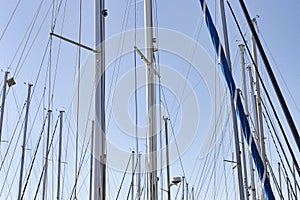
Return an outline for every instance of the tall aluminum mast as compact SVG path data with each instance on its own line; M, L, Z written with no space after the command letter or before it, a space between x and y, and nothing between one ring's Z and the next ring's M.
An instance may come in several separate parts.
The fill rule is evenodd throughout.
M145 29L145 39L146 53L146 57L150 63L146 63L146 76L147 82L146 86L147 94L147 118L148 128L147 133L148 145L148 167L149 165L148 172L148 198L152 200L158 200L157 175L157 152L156 154L157 148L156 123L155 98L155 71L153 63L153 31L152 4L152 0L144 0L144 11L145 19L144 17Z
M245 197L243 185L243 180L242 169L241 164L242 166L241 159L239 142L238 129L236 113L233 100L231 98L231 108L233 124L234 135L235 149L237 166L238 176L239 192L239 196L241 200L244 200ZM230 71L232 70L231 66L230 53L228 41L227 26L224 8L224 4L223 0L220 0L220 7L221 13L222 23L224 38L225 47L226 57L228 62L228 66Z
M26 141L27 128L28 120L29 110L31 95L30 97L31 91L31 87L33 86L32 84L28 84L28 92L26 104L26 109L24 131L23 139L22 152L21 162L20 173L19 185L18 200L21 200L21 198L22 185L24 169L25 156L25 152L26 148L25 149Z
M96 51L95 60L95 119L95 147L94 152L95 160L95 164L94 171L95 169L94 178L94 200L105 200L106 196L106 141L105 134L106 136L105 117L105 47L104 43L105 37L105 21L104 19L107 14L107 11L104 7L104 0L95 0L95 47Z
M2 132L3 121L4 115L4 110L5 104L6 94L7 78L9 73L10 72L6 71L4 77L3 89L2 96L1 110L0 117L0 142L1 144Z

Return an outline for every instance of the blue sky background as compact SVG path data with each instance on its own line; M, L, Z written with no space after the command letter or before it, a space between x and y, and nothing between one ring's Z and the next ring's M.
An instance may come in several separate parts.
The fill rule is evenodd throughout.
M77 49L74 45L59 41L57 38L53 38L51 58L47 49L44 61L43 56L47 46L52 18L52 5L50 1L21 1L5 32L5 27L18 2L17 0L7 1L0 0L0 34L4 36L0 40L0 68L3 72L8 69L15 78L17 85L10 89L8 93L5 111L4 128L2 140L10 140L26 96L27 88L24 82L35 83L35 90L33 94L29 122L28 141L26 146L31 150L26 151L25 166L27 172L47 108L49 88L47 71L51 70L51 85L55 84L52 106L53 114L51 130L55 128L58 111L62 109L66 110L66 123L64 129L64 148L63 156L67 158L65 167L64 199L68 199L74 180L74 162L75 138L76 127L74 121L75 116L72 104L74 97L77 72ZM297 0L279 1L245 1L251 16L259 15L258 24L261 38L270 62L298 129L300 117L300 98L298 86L300 82L299 58L300 54L299 46L300 42L298 35L300 28L299 14L300 4ZM174 0L172 1L155 1L158 20L155 20L159 27L171 29L187 35L200 43L216 64L216 59L206 26L203 22L200 6L198 0L184 1ZM196 186L195 171L203 165L203 160L198 160L198 154L207 129L213 102L210 102L209 94L206 85L202 82L196 89L200 109L203 114L199 134L192 145L182 156L185 172L189 182ZM19 163L21 155L22 127L19 123L8 154L0 173L0 179L4 180L7 174L6 182L0 181L1 192L0 199L16 199L19 176ZM123 31L134 28L134 1L106 1L109 15L106 19L106 34L108 38ZM62 6L56 22L55 32L63 35L78 42L79 18L79 1L62 1ZM234 66L234 77L241 88L237 46L241 40L227 6L225 5L231 49L231 59ZM93 1L83 1L82 18L82 43L88 46L94 46L93 22ZM213 183L208 184L206 197L225 198L224 180L224 176L219 166L211 165L216 171L211 179ZM46 140L44 136L38 153L37 160L26 194L29 200L33 198L42 167ZM54 141L49 171L49 198L54 198L56 193L57 154L58 139L56 134ZM160 63L176 68L179 73L184 75L189 64L182 59L165 52L160 52ZM227 127L228 132L216 141L223 141L224 145L219 148L213 148L211 155L217 157L219 149L224 153L223 158L230 159L233 146L231 134L233 128ZM130 152L134 143L133 138L125 135L112 123L111 140L117 144L123 145L124 150ZM88 191L88 174L89 166L87 155L79 183L79 197L84 199ZM109 199L114 197L119 186L122 173L109 169ZM233 8L245 35L250 45L250 33L238 3L231 0ZM217 29L221 31L221 24L219 12L218 1L209 0L207 3L214 19ZM130 70L133 61L132 54L127 54L120 62L120 77ZM229 185L230 196L237 193L236 184L236 176L233 172L231 164L223 167L230 172L228 179L233 181ZM143 1L137 1L137 28L143 27ZM172 176L183 176L179 160L171 165ZM259 65L273 99L276 99L272 87L262 66L263 61L259 60ZM145 103L139 105L140 124L145 125ZM174 100L174 96L170 90L167 97L175 114L178 101ZM191 85L196 84L198 80L202 79L201 75L195 73L188 77ZM36 18L36 22L32 30L28 29L41 2L41 10ZM1 163L9 143L4 142L1 145ZM138 97L140 101L145 101L145 89L141 88ZM81 49L81 64L90 53ZM80 152L84 152L87 141L81 138ZM122 198L126 197L129 180L127 176L126 187L122 191ZM211 189L218 187L218 180L223 184L218 194ZM292 137L286 123L283 123L289 138L293 141ZM275 100L276 107L282 117L279 105ZM30 32L31 34L24 49L25 42ZM173 187L172 194L176 194L177 188ZM140 149L145 150L145 146L140 143ZM178 130L180 125L175 125L173 129ZM138 65L143 65L142 61L138 59ZM59 1L55 1L54 8L56 8ZM39 77L36 83L39 69L41 69ZM113 49L117 52L117 47L108 47ZM128 111L133 114L131 106ZM12 152L16 147L16 154ZM63 17L65 7L65 20ZM21 70L15 74L16 69ZM11 158L15 159L9 164ZM46 88L43 98L44 87ZM112 74L112 69L108 76ZM202 191L201 195L206 193Z

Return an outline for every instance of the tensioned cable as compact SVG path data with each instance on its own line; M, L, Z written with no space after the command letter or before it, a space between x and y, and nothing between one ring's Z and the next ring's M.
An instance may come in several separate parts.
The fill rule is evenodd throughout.
M225 179L224 178L225 186L226 196L226 200L228 200L228 186L226 172L225 162L223 162L223 167ZM222 147L224 148L224 145ZM223 148L223 153L224 151L224 150Z
M20 105L18 104L17 97L15 93L15 91L13 87L12 90L14 100L16 107L17 113L20 113Z
M9 164L8 169L10 169L12 165L14 156L16 152L16 150L18 146L18 142L21 136L21 134L19 134L19 137L18 135L17 140L13 150L13 154L10 160ZM2 188L1 187L0 196L1 196L5 185L6 179L7 181L8 175L10 173L6 173ZM11 186L13 184L15 177L17 173L17 170L15 170L15 174L13 180L12 178L12 182ZM21 128L21 130L24 124L24 121L22 121ZM24 103L24 109L26 104L27 103ZM17 167L18 168L20 164L20 161ZM18 127L15 127L15 131L17 128ZM1 168L3 165L4 164L1 164ZM14 134L13 135L14 137ZM9 190L10 192L10 189Z
M198 22L197 24L197 27L194 33L195 40L198 41L199 37L200 39L200 34L203 24L204 21L202 17L200 20L200 26ZM190 74L191 68L192 68L192 64L190 63L188 67L188 69L185 75L185 79L183 89L181 93L181 98L183 98L184 92L187 85L187 81ZM193 60L195 55L197 44L195 44L193 48L193 50L191 60ZM174 113L177 109L177 111L175 115L174 123L176 123L179 112L179 106L178 108L174 110ZM202 78L199 82L195 84L197 85L204 80ZM197 32L198 30L198 34ZM175 99L174 100L175 102Z
M78 46L78 60L77 72L78 76L77 95L76 119L76 132L75 151L75 177L74 175L75 181L74 196L75 200L77 198L76 189L78 177L78 151L79 135L79 114L80 88L80 82L81 76L80 78L81 62L81 48L82 47ZM82 25L82 0L80 0L79 3L79 28L78 39L79 43L81 43Z
M48 153L52 150L51 149L53 142L55 134L58 124L59 120L59 116L58 116L56 121L54 129L52 135L50 143L47 149L47 154L50 154ZM38 184L35 192L34 200L36 200L38 193L40 185L42 181L43 175L45 171L45 166L46 166L44 163L41 174L39 178Z
M287 124L288 124L294 140L298 148L299 151L300 149L300 137L296 126L289 110L285 100L278 84L274 74L267 57L261 43L257 34L254 26L251 20L245 4L243 0L239 0L239 2L241 6L247 22L251 30L253 36L257 44L257 47L261 55L263 61L265 65L266 70L272 83L274 89L278 100L285 117ZM300 170L298 164L299 163L295 163L297 166L299 174L300 174ZM230 8L230 4L227 0L227 2ZM254 61L254 65L257 69L257 67ZM233 12L231 7L231 12Z
M132 190L133 193L133 182L131 181L127 195L127 196L126 200L130 199L129 198L130 191ZM135 174L139 161L139 159L137 159L137 163L136 161L133 171L133 176ZM121 184L120 188L122 186ZM115 199L117 200L117 198Z
M44 1L45 0L42 0L39 5L30 24L26 32L25 33L23 38L19 45L15 54L9 66L12 66L13 62L17 55L20 49L23 42L25 41L25 43L22 51L20 57L16 66L16 68L13 74L14 77L16 77L16 74L19 70L19 65L21 61L26 48L27 44L28 43L33 30L35 24L38 16L39 14ZM28 35L26 41L25 40L27 33Z
M40 135L37 142L35 149L34 154L31 161L30 167L29 168L29 172L28 170L27 175L24 187L22 192L21 199L23 199L26 189L28 183L33 167L33 165L35 161L38 150L41 140L44 130L45 125L47 120L48 114L47 114L44 119L44 120L41 131L40 130Z
M132 157L132 155L130 155L128 162L126 166L126 168L123 175L119 189L117 193L116 200L118 199L122 186L125 179L126 175L130 162L130 161Z
M8 27L12 20L20 4L21 0L18 0L18 1L9 19L6 25L5 26L5 27L0 37L0 41L1 41L5 34L8 28Z
M179 149L175 135L174 129L173 126L171 119L169 120L170 122L172 135L173 135L176 147L177 153L179 157L180 164L183 174L184 177L185 175L185 173L182 160ZM168 116L171 116L168 108L166 99L164 91L163 87L162 89L161 87L162 91L162 95L165 103L166 109Z
M85 157L88 149L89 144L88 142L86 148L84 148L84 151L82 159L79 163L79 166L77 174L77 179L75 179L75 184L74 182L70 197L69 199L71 200L73 196L74 193L74 198L77 199L77 196L75 196L75 189L76 191L79 176L81 173L82 169L84 165L84 163L87 163L88 160L85 161L87 162L84 162Z
M282 125L276 111L274 106L271 100L270 96L262 79L255 63L249 48L245 38L241 30L235 15L228 1L227 2L228 4L235 21L238 28L241 36L244 42L244 44L246 48L254 66L262 85L264 91L266 95L270 105L274 114L278 124L282 132L282 134L288 147L288 148L298 172L298 175L300 175L300 169L295 156L291 147L289 143Z
M62 23L61 28L61 32L60 32L62 35L64 28L65 20L67 4L68 1L66 0L64 4L63 15ZM64 164L63 167L62 185L62 187L61 196L63 197L64 188L65 182L66 168L66 164ZM69 128L68 126L68 131L67 136L65 150L65 156L64 160L66 160L68 155L68 151L67 151L69 144L69 139L70 133ZM58 56L60 53L60 49L61 41L59 44ZM59 57L57 57L57 61L56 65L58 65ZM60 10L61 5L60 3L58 10ZM55 25L55 23L56 19L55 19L53 24ZM55 78L54 80L54 84L56 82ZM66 117L67 118L68 118L67 114ZM54 86L53 89L54 91ZM57 12L58 14L58 11ZM69 124L70 126L70 123Z
M263 115L269 119L271 126L276 137L278 143L282 152L286 162L288 166L291 173L293 174L293 171L289 163L289 161L284 150L281 142L279 138L273 122L271 119L271 117L267 108L263 100L261 100L263 107L266 113L266 116L265 116L264 112ZM275 140L273 134L270 134L274 144L277 151L282 164L285 172L286 176L288 176L288 174L285 167L284 163L280 154L277 146L275 142ZM269 129L268 122L267 124L267 125ZM300 189L298 184L297 184L299 189Z
M106 113L108 113L106 129L107 131L109 128L110 122L111 120L112 108L109 108L108 106L110 102L112 102L115 91L115 90L111 89L116 86L120 70L120 65L122 58L123 57L117 58L114 65L112 75L112 80L109 87L108 92L108 100L106 106ZM121 31L123 31L127 29L129 14L128 14L130 11L130 0L127 0L127 2L123 18L124 19L122 24ZM116 55L119 55L123 48L124 44L124 37L120 37L119 41L118 42L117 51ZM112 92L113 90L113 94ZM109 109L109 113L108 111Z
M135 138L137 157L137 163L142 161L139 160L139 134L138 129L139 123L138 116L139 118L138 101L138 97L137 74L137 53L138 52L134 51L134 85L135 89L134 94L135 114ZM137 4L137 0L134 0L135 5L134 6L134 46L137 46ZM140 190L141 180L141 176L140 172L138 172L137 177L137 196L139 196L141 191Z
M262 35L261 31L258 31L258 32L260 35L267 49L269 54L275 65L275 67L276 67L283 82L283 84L284 84L287 91L299 114L300 114L300 110L296 103L296 102L293 96L292 95L290 90L284 78L283 77L283 76L277 63L268 45L265 39L264 38L263 33Z
M11 191L14 180L17 174L17 171L15 171L15 174L12 180L12 182L9 189L9 193ZM15 148L13 152L13 155L15 154L16 149L18 141L21 135L22 134L20 134L17 140ZM9 165L10 166L11 166L13 158L15 157L13 156L12 157L11 161ZM7 172L5 180L7 179L8 174ZM1 190L1 194L0 192L1 195L3 190L4 185ZM20 161L18 165L17 169L19 167L20 163ZM23 120L22 127L23 127L24 122ZM23 108L25 107L26 103L24 103L24 107ZM37 114L36 115L37 117ZM36 120L36 117L35 118ZM4 182L5 184L5 181Z
M70 120L68 116L69 115L64 115L66 116L66 120L68 127L67 126L68 131L67 136L65 150L65 156L64 160L67 160L68 154L69 142L70 136L70 132L72 132L73 134L73 132ZM62 192L61 196L63 197L64 187L66 187L65 184L66 172L66 165L64 165L63 169L63 173L62 188ZM69 182L70 181L66 181L68 184Z
M81 179L83 180L81 184L82 185L79 185L78 189L78 193L80 193L84 187L85 191L86 193L87 191L86 195L89 191L88 190L85 182L89 176L89 173L86 173L84 177ZM87 159L83 166L87 166L86 165L88 161Z
M17 77L22 68L23 67L26 60L29 54L33 47L33 46L37 40L36 40L39 35L40 31L42 30L42 26L43 26L49 14L50 8L51 8L50 6L46 13L41 24L38 29L37 33L36 34L33 38L33 42L30 45L27 52L24 57L22 63L20 63L18 64L19 68L18 71L15 72L14 76ZM23 55L25 52L24 50Z
M81 160L79 162L79 166L77 174L77 179L76 179L74 184L73 187L72 191L70 195L70 200L71 200L73 195L75 192L75 190L76 186L77 188L78 178L81 173L81 171L84 165L85 162L86 164L88 160L87 160L84 162L87 151L89 146L89 141L84 149L83 156Z
M208 186L210 185L212 180L214 179L210 178L215 172L215 169L213 168L209 168L211 169L210 171L212 172L207 171L209 172L205 173L206 177L203 181L203 185L204 183L204 182L208 177L209 179L207 188L205 192L205 198L207 194L210 187ZM217 152L214 152L212 157L213 159L213 163L216 163L217 159L221 154L220 155L221 149L222 148L218 148ZM197 196L197 199L199 199L200 191L199 192ZM222 131L223 132L227 131L226 130L226 129ZM204 187L205 186L200 186L200 188ZM216 195L214 194L213 194L214 196ZM212 175L209 175L210 174Z
M9 149L12 143L12 141L14 137L17 130L17 128L19 124L19 123L21 120L22 115L26 105L26 103L24 103L21 111L19 114L19 118L18 118L14 129L12 134L12 138L11 138L6 151L0 166L0 172L2 168L8 154ZM1 192L0 195L1 197Z
M288 176L284 163L283 165L283 161L278 148L273 135L272 134L271 129L267 120L267 118L265 114L263 112L263 116L265 120L268 130L269 135L271 135L272 141L275 146L275 148L281 163L282 163L286 177L288 177ZM282 200L283 199L282 194L282 192L279 187L278 184L277 180L273 172L273 170L270 164L270 160L269 162L267 158L267 165L270 169L271 174L273 179L274 179L275 185L277 190L281 196Z
M53 80L52 91L51 102L53 101L54 95L55 86L56 82L58 68L59 58L60 60L61 45L62 41L60 40L59 39L59 44L58 46L56 62L55 67L54 76ZM57 7L56 13L54 17L52 26L51 31L54 32L54 29L56 25L57 16L58 16L62 3L62 0L61 0L58 6ZM64 28L65 19L66 7L67 0L66 0L64 6L63 13L63 17L62 21L61 30L60 34L62 35Z
M153 22L154 20L154 26L153 28L155 33L154 38L157 38L155 42L157 50L156 54L157 58L156 63L155 60L154 52L153 51L154 64L154 68L156 68L158 72L159 76L158 77L158 99L159 109L158 114L159 120L159 150L156 152L159 152L160 162L160 170L159 174L160 186L162 189L164 184L163 169L163 150L162 152L163 146L163 139L162 122L162 118L163 118L162 114L162 110L161 91L161 76L160 78L161 72L160 61L159 40L158 35L159 37L158 30L159 26L158 15L158 11L157 0L154 0L153 11L154 9L154 17ZM163 195L164 191L160 189L161 194L161 198L163 198ZM168 185L170 180L167 180ZM165 138L166 141L169 138Z

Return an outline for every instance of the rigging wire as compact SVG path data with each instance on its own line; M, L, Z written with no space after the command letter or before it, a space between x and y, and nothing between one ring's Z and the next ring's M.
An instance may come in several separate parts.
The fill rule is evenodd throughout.
M13 161L13 159L15 155L18 144L18 142L21 136L21 134L19 134L19 137L18 135L17 140L15 146L13 150L13 154L11 159L10 160L8 167L8 169L12 169L11 168ZM6 173L3 185L0 192L0 196L1 196L5 185L6 179L7 181L8 175L10 173ZM12 186L14 180L17 173L17 169L16 171L15 169L14 178L11 180L13 180L9 190L9 193ZM21 128L21 130L24 124L24 121L22 121ZM24 107L25 109L26 102L24 103ZM20 161L17 167L18 170L18 168L20 164ZM15 127L15 131L17 128L18 127ZM3 165L4 164L1 164L1 168ZM4 163L4 159L3 162L1 163ZM14 133L13 136L15 135ZM21 119L21 116L20 117ZM8 153L8 150L7 151Z
M28 183L33 167L33 165L35 161L38 150L42 137L44 130L48 115L46 115L44 119L44 120L41 131L40 130L40 135L37 141L37 143L35 149L34 154L31 160L31 164L30 165L28 173L27 171L27 176L25 180L26 180L24 185L21 197L21 199L23 199L26 189Z
M279 125L283 136L286 143L288 147L288 149L292 157L294 163L297 169L298 174L300 177L300 169L298 163L291 147L289 143L282 125L276 111L274 106L272 102L269 94L263 81L255 63L245 38L241 30L235 15L228 1L227 2L228 4L231 12L233 16L239 31L242 38L244 42L244 44L246 48L254 66L257 73L260 81L269 103L271 107L277 121L278 125Z
M270 55L273 62L274 62L275 66L278 71L280 76L287 91L289 95L292 100L293 104L295 105L296 109L300 115L300 110L293 96L292 95L292 94L284 78L276 61L266 41L264 38L264 37L261 31L258 31L258 32L260 35L268 51L269 55Z
M70 136L70 132L74 133L73 132L71 124L71 118L70 120L67 114L66 116L66 121L68 126L67 129L68 129L67 138L65 149L65 157L64 159L66 162L68 155L69 142ZM66 171L66 165L64 165L63 174L63 178L62 185L63 189L62 190L62 194L65 190L64 189L65 185ZM67 185L69 182L70 181L66 181ZM63 197L63 193L61 196Z
M106 109L105 113L108 113L108 117L106 130L108 130L110 125L111 120L112 108L108 108L110 107L108 105L113 101L113 97L115 93L115 90L112 89L117 85L117 80L119 76L121 60L123 60L122 59L121 55L114 63L115 63L113 69L112 76L112 80L110 83L110 85L108 91L108 100L106 105ZM121 28L121 32L123 32L127 29L130 9L130 0L127 0L127 2L123 18L123 22ZM124 37L120 37L120 38L118 42L117 51L116 55L118 55L122 52L124 44Z
M242 0L238 0L241 6L245 16L247 22L251 30L253 36L257 44L260 53L262 58L265 65L265 67L271 81L277 97L285 117L287 124L288 124L294 140L298 148L299 151L300 149L300 139L298 131L290 112L284 98L276 79L269 62L261 43L259 39L254 26L251 20L245 4ZM300 170L299 166L297 166L299 174L300 176ZM254 65L257 69L257 67L254 61ZM230 4L227 0L227 2L230 7ZM295 165L298 165L295 161Z
M18 1L9 19L6 25L5 26L5 27L0 37L0 41L1 41L5 34L8 28L8 27L10 24L18 8L21 1L22 0L18 0Z
M21 112L16 126L11 139L3 160L1 164L0 170L1 172L1 169L7 156L11 145L16 132L19 121L21 118L22 113L24 110L26 102L23 106L22 112ZM15 154L16 149L18 141L20 137L20 135L19 135L16 145L13 151L13 155ZM41 68L42 65L41 63L40 67L36 80L37 82ZM6 173L6 178L5 176L4 185L8 176L8 173ZM15 157L13 156L11 160L9 164L9 166L11 166L13 158ZM16 96L15 98L14 89L13 92L14 96L15 102L16 100ZM0 195L1 195L3 191L3 186L0 193ZM42 64L44 62L43 61L45 56L45 53L42 60ZM34 93L35 86L34 84L34 88L32 94ZM34 122L37 116L37 113L34 120ZM30 98L33 98L33 94L32 97ZM10 191L11 187L9 190ZM47 51L47 48L46 49ZM46 54L46 51L45 52ZM37 112L38 114L38 111ZM10 170L10 167L9 168ZM13 179L14 181L14 178Z
M61 34L63 34L65 21L66 12L67 4L68 1L66 0L64 4L62 21L61 30ZM66 164L63 165L62 185L61 196L63 197L64 188L65 182L66 168ZM67 155L68 150L67 152L69 141L69 135L70 137L69 126L68 129L66 143L65 152L65 156L64 160L66 160L68 153ZM58 55L60 54L61 41L59 44L59 48ZM57 58L57 62L56 65L58 65L59 58ZM60 10L60 8L61 4L60 3L58 10ZM54 25L56 20L56 18L54 21ZM59 161L63 163L65 162ZM54 90L54 85L53 88ZM67 114L66 117L67 119ZM57 12L58 14L58 11ZM55 80L54 81L55 83Z
M267 108L263 100L261 101L264 109L266 113L266 116L263 112L264 117L269 119L272 129L276 137L278 143L282 152L289 169L292 174L293 174L293 171L289 163L289 161L284 150L281 142L278 135L274 125L274 123L271 119L271 117ZM281 156L279 152L278 146L276 145L275 140L273 134L272 135L270 131L270 133L271 137L276 149L278 155L281 162L283 166L284 171L286 175L287 177L288 175L288 174L283 161ZM267 126L270 130L269 124L267 122ZM300 189L300 188L298 184L297 184L299 191Z
M88 143L85 149L83 159L79 162L79 166L77 174L77 179L76 179L74 184L73 185L73 186L70 197L69 199L71 200L73 196L74 193L74 198L77 199L77 197L75 197L75 190L76 190L79 178L79 176L81 173L82 169L87 162L88 161L87 159L84 163L84 159L86 155L88 149L89 143Z
M160 173L159 177L161 185L159 186L162 188L163 188L164 183L163 170L163 139L162 118L163 118L162 114L162 110L161 91L161 78L162 77L158 76L158 94L159 114L158 112L159 120L159 148L158 152L160 152L159 158L160 156L160 162L161 166L160 167ZM161 74L160 57L159 44L159 40L158 35L159 37L158 30L159 25L158 16L158 11L157 0L154 0L154 6L153 4L154 13L154 17L153 22L154 20L154 26L153 28L156 35L157 36L153 36L153 37L158 39L155 41L156 45L157 53L156 51L157 56L157 60L155 63L155 58L154 53L153 51L154 65L154 66L157 70L159 75ZM163 195L164 191L162 190L161 191L161 198L163 198ZM167 184L169 184L169 181L171 180L167 180ZM168 138L165 138L165 140L168 140ZM168 165L170 164L168 163L167 163Z
M41 30L42 30L42 26L43 26L49 14L51 6L50 5L43 19L41 24L38 28L38 30L34 37L33 36L33 40L32 42L28 48L27 52L24 57L22 63L20 58L20 63L18 64L19 68L17 72L13 75L16 77L17 77L25 63L28 56L33 47L33 46L37 40L37 36L38 37ZM30 38L31 37L28 37L28 41ZM25 50L24 48L24 52L25 54Z
M209 168L209 171L206 173L205 174L206 177L203 181L203 185L204 183L204 182L207 178L209 179L206 191L205 190L205 194L204 199L206 199L205 197L207 196L209 188L209 186L213 180L213 178L211 178L215 172L216 170L213 168ZM214 164L215 162L216 164L217 160L221 154L220 155L221 149L222 148L215 149L218 150L212 153L213 155L211 157ZM200 190L197 196L197 199L200 199L199 194L200 196ZM221 145L223 141L223 139L224 138L219 139L221 140ZM225 129L221 132L225 132L227 130ZM200 188L201 188L205 187L201 185ZM212 193L214 193L213 195L215 198L215 192ZM223 134L223 137L224 137L225 134ZM212 184L214 184L213 182ZM212 172L209 172L210 171Z
M185 173L182 160L179 149L178 144L176 139L174 130L172 120L171 122L171 118L169 121L170 121L172 135L173 135L176 147L177 153L179 158L181 169L183 173L183 176L186 177L185 174ZM162 89L162 93L163 99L165 103L166 109L168 116L171 116L167 105L166 96L163 88L160 89Z
M56 62L55 67L54 76L53 80L52 91L51 102L52 102L54 97L54 93L56 82L58 67L60 56L61 49L61 45L62 41L60 40L59 39L59 44L58 46ZM57 8L56 13L54 17L52 26L51 31L52 32L54 32L54 29L56 25L57 15L58 15L62 4L62 0L61 0ZM66 0L64 6L63 13L63 17L62 22L60 35L61 33L61 36L64 30L65 15L66 11L66 6L67 0Z
M26 103L24 103L21 111L19 114L19 116L16 123L15 127L13 131L12 136L9 143L5 153L2 161L0 167L0 172L2 168L6 159L11 145L14 137L17 130L17 128L21 120L22 115L26 105ZM0 191L0 195L1 197L1 193Z
M79 162L79 166L77 174L77 180L76 178L74 185L73 183L73 188L70 195L70 200L72 199L73 194L75 194L75 190L77 186L79 175L81 174L82 168L84 165L85 162L86 164L88 160L87 160L84 162L87 151L89 146L89 142L88 142L84 150L82 159ZM75 199L75 196L74 197Z
M223 162L224 177L226 178L224 178L225 186L226 196L226 200L228 200L228 186L226 173L225 162ZM223 148L223 153L224 151L224 145L222 146ZM223 159L224 161L224 158Z
M40 105L41 107L43 97L42 97L37 109L37 111L33 120L33 123L35 122L39 111ZM17 173L17 171L15 171L15 174L13 180L9 189L9 193L11 189L15 178ZM13 152L13 155L15 154L16 149L18 141L21 135L22 134L20 134L17 140L15 148ZM11 167L11 166L14 156L12 156L12 158L9 165L9 170ZM33 127L33 124L31 128L31 129L29 133L29 137L31 135ZM4 182L4 185L8 176L8 173L7 172ZM28 136L26 143L28 143L29 138ZM3 188L2 186L1 192L0 194L2 194ZM23 108L25 107L26 103L24 103L24 107ZM22 127L24 123L23 121L22 125ZM12 141L14 139L11 139L11 143ZM19 162L18 167L20 163L21 162Z
M15 78L19 70L19 66L24 53L27 45L29 41L29 39L31 35L35 24L38 16L41 10L41 8L43 4L44 0L42 0L39 5L37 9L29 26L24 35L22 40L17 48L17 50L9 66L12 66L13 63L23 43L25 41L24 47L23 47L19 60L17 62L16 68L13 74L13 75ZM28 33L27 40L26 37L26 36Z
M132 155L130 155L129 159L124 172L123 176L121 180L120 186L117 193L116 200L117 200L120 194L121 189L123 185L123 183L125 179L126 175L130 162L130 161L132 157Z
M76 190L78 177L78 152L79 134L79 114L80 88L80 82L81 76L80 72L81 68L81 48L82 47L78 46L78 57L77 75L78 73L77 97L76 120L77 118L76 125L76 136L75 147L76 145L75 152L75 177L74 175L75 180L74 180L75 182L74 187L75 185L74 192L74 198L77 199L77 194ZM82 0L79 0L79 22L78 39L79 43L81 43L82 33Z
M50 143L48 147L47 148L47 154L49 154L52 148L51 148L52 146L55 134L58 124L59 120L59 115L58 115L55 125L52 135ZM34 200L36 200L38 193L40 185L42 181L43 176L45 171L45 166L46 166L44 163L41 174L40 175L37 187L35 193Z

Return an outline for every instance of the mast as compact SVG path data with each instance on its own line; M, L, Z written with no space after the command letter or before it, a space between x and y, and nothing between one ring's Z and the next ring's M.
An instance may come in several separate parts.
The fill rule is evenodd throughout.
M27 130L28 120L29 111L30 101L30 96L32 84L29 83L28 86L28 90L26 110L25 119L24 132L23 137L22 154L21 161L20 174L19 185L18 200L21 200L22 184L23 175L24 169L25 151L26 139Z
M278 162L278 167L279 181L279 187L282 192L282 184L281 175L281 171L280 162Z
M141 153L138 153L138 158L137 160L138 164L138 168L137 172L138 170L137 179L137 200L140 200L141 194Z
M132 172L131 187L131 199L134 200L134 181L135 167L135 151L132 151Z
M240 122L243 129L244 137L249 146L249 141L251 133L249 123L244 110L240 95L236 87L235 82L230 71L223 47L222 46L215 26L213 22L208 8L206 4L205 0L200 0L200 4L203 12L203 16L205 19L207 27L209 31L214 48L215 52L218 56L220 61L220 67L221 69L227 84L227 86L230 92L231 98L235 102L236 113L239 117ZM261 182L264 182L263 187L264 185L264 191L266 195L267 199L271 200L275 199L271 186L270 181L268 177L263 177L264 172L265 168L263 164L259 153L257 147L255 143L251 143L250 147L252 156L257 169L258 174ZM227 2L231 10L232 10L231 5Z
M9 73L10 72L6 71L4 77L3 89L2 96L1 110L0 121L0 142L1 144L2 134L2 129L3 123L4 111L5 103L6 95L7 79Z
M95 157L94 190L94 200L105 200L106 194L106 143L105 135L106 129L105 124L105 47L104 43L105 37L105 21L104 19L107 15L107 11L104 7L104 0L95 0L95 48L97 53L95 55L95 149L94 153Z
M256 105L257 113L258 129L260 145L261 155L264 165L266 165L266 158L264 140L264 134L262 116L261 98L260 95L260 86L258 74L256 70L254 69L255 76L256 96ZM257 47L256 42L252 34L251 38L252 44L252 51L254 62L255 62L256 68L258 68L257 55ZM253 22L254 23L256 23L256 19L254 17Z
M192 196L192 200L194 200L194 187L192 187L192 192L191 190Z
M58 173L57 178L58 176L57 183L57 200L61 199L60 198L60 179L61 175L60 177L61 171L61 161L62 163L61 159L62 145L62 137L63 115L64 111L60 111L60 125L59 142L59 147L58 164Z
M300 149L300 139L299 134L293 119L286 103L277 81L267 57L263 49L262 45L256 32L248 12L245 4L243 0L239 0L241 6L246 19L257 45L259 51L266 68L267 72L269 76L279 101L283 111L286 119L298 148L299 151ZM296 160L297 159L293 158L294 163L296 164ZM298 168L298 172L300 171Z
M156 122L155 99L155 77L153 62L153 35L152 4L152 0L144 0L145 30L145 39L146 53L146 57L150 63L146 63L146 76L147 82L146 86L147 94L147 120L148 128L147 133L148 145L148 185L149 199L154 200L158 200L157 177L157 145L156 126Z
M187 181L186 184L186 200L189 200L189 189Z
M93 184L92 186L93 174L93 161L94 157L93 154L94 134L94 121L93 119L92 124L91 140L91 148L90 152L91 150L90 161L90 181L89 196L89 200L92 200L92 192Z
M241 165L241 159L239 141L238 130L236 113L235 112L234 102L233 101L231 97L230 99L231 103L231 107L233 126L234 134L235 150L237 166L238 176L239 192L240 200L244 200L245 195L244 194L243 181ZM231 73L232 68L231 65L230 52L228 42L227 26L223 0L220 0L220 7L222 22L223 31L223 35L224 39L226 56L228 63L229 70Z
M47 179L48 163L48 159L49 151L48 151L50 136L50 130L51 116L51 112L53 111L49 110L48 111L48 120L47 137L46 141L45 158L45 164L44 162L45 169L43 181L43 188L42 195L43 199L47 199L47 189L46 187L47 183Z
M256 103L257 117L257 121L258 127L257 127L260 145L260 152L263 164L266 170L265 171L263 175L263 176L267 176L266 159L265 149L264 138L264 134L263 125L262 116L261 99L260 94L259 79L257 71L258 67L256 46L256 42L252 33L251 37L252 45L252 51L253 57L256 67L257 68L254 67L255 80L256 98ZM256 19L254 18L252 22L255 23L256 23ZM265 199L265 197L266 196L262 195L261 199Z
M170 186L171 188L170 181L170 175L169 158L169 146L168 141L169 143L168 138L168 125L167 120L169 119L164 117L163 119L165 122L165 135L166 151L166 157L167 173L167 186L168 200L171 200L171 193L170 188L171 190Z
M185 195L184 197L185 189L185 178L183 175L182 180L182 198L180 199L184 200L184 199Z
M245 105L245 112L248 119L249 119L248 105L248 101L246 85L245 65L244 54L245 51L243 43L239 45L240 53L240 61L243 80L243 90ZM249 200L248 189L247 171L246 162L246 158L244 144L242 129L241 127L240 132L241 142L242 160L243 163L242 164L244 179L245 197L245 199Z
M254 108L256 108L255 99L253 84L253 80L252 75L251 65L247 65L248 74L250 83L250 91L252 99L252 105L254 116L254 120L256 127L258 127L257 122L257 110ZM255 200L256 198L256 191L254 179L254 169L252 160L251 156L249 157L250 173L251 191L252 200ZM250 143L255 142L251 134L251 139L249 141L249 146L251 145ZM246 108L247 110L247 107Z

